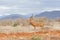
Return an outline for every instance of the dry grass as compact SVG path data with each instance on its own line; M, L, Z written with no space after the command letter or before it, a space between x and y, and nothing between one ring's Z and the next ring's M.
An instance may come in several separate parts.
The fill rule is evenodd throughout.
M36 31L34 31L33 26L31 24L30 25L28 19L23 19L21 18L21 19L15 19L16 20L6 19L6 20L0 20L0 40L31 40L32 37L36 35L42 38L41 40L60 40L60 30L56 30L56 28L55 27L58 27L57 29L59 28L59 26L54 26L54 25L60 25L60 19L58 20L47 19L47 18L35 18L33 19L34 22L45 22L45 26L44 27L46 27L44 28L44 31L40 31L41 30L41 28L37 27ZM49 27L47 28L47 27ZM46 29L45 29L46 28ZM49 28L49 29L48 29Z

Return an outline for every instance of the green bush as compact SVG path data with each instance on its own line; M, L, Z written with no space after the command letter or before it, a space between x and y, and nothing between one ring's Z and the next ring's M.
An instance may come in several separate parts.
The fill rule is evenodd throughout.
M13 27L15 27L19 24L15 23L14 22Z
M32 40L41 40L41 37L37 36L35 36L30 39Z

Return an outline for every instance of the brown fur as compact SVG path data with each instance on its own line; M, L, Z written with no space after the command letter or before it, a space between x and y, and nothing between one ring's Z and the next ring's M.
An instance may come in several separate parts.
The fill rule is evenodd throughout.
M34 22L31 17L29 20L29 22L34 28L35 29L37 28L35 27L39 27L43 28L44 27L44 23L42 22Z

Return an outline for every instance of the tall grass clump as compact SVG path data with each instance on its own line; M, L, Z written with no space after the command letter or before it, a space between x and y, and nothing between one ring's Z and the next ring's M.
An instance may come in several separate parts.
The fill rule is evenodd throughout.
M41 37L39 36L34 36L30 39L33 40L41 40Z

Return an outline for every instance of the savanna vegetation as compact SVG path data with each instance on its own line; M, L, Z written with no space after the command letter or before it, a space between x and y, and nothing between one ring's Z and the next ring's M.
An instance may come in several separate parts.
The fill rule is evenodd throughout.
M14 31L16 29L16 27L18 27L19 26L20 27L20 26L23 26L23 27L29 27L29 26L32 26L34 30L34 32L31 33L28 33L27 32L25 33L23 32L21 33L21 32L17 32L17 33L9 33L10 34L2 33L0 32L0 37L2 37L2 38L6 36L7 38L10 38L11 40L50 40L51 39L51 40L55 40L56 39L56 40L59 40L60 39L60 30L51 30L50 27L53 27L55 24L57 25L57 24L60 25L60 19L58 18L57 19L47 19L46 17L36 17L36 18L33 18L32 16L29 18L28 19L24 19L24 18L18 18L18 19L14 19L12 20L12 19L5 19L5 20L0 20L0 26L3 26L5 27L8 26L8 29L10 25L11 27L14 27ZM35 31L37 29L37 27L41 27L41 29L40 29L41 31L38 31L38 32ZM26 37L26 39L21 39L19 37ZM48 28L47 27L45 28L45 26L48 26ZM52 35L54 35L52 36ZM17 36L15 37L15 36ZM49 39L49 38L51 38ZM22 28L22 27L21 27ZM1 31L1 30L0 30ZM8 31L8 30L7 30ZM7 36L8 36L8 37ZM10 37L11 37L11 38ZM18 38L17 38L18 37ZM55 38L56 37L56 38Z

